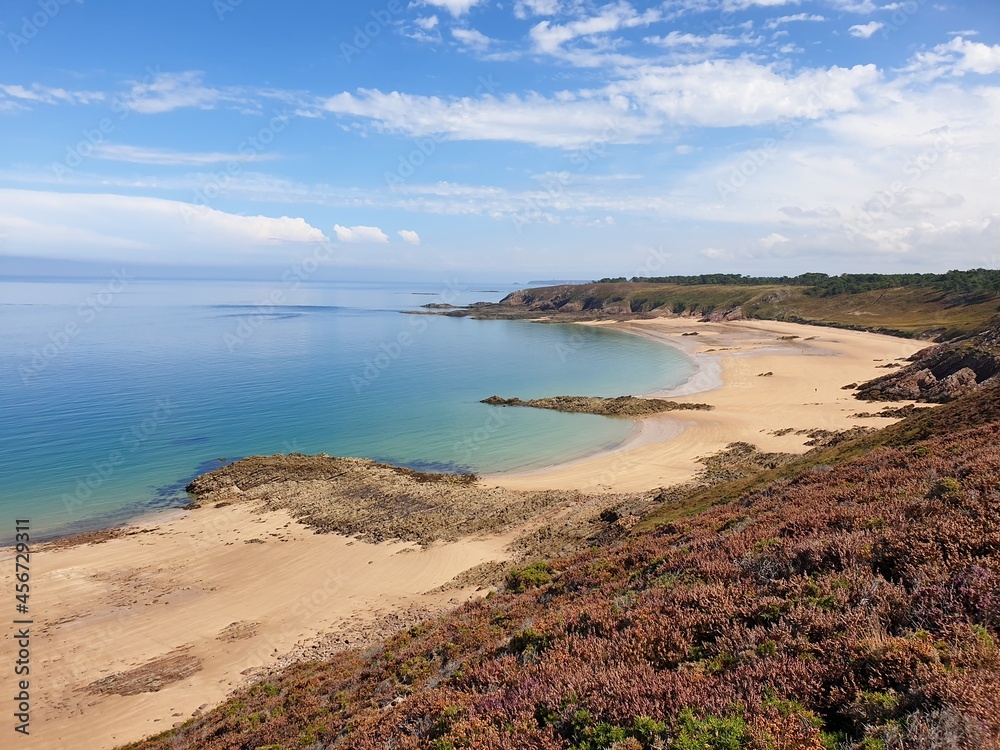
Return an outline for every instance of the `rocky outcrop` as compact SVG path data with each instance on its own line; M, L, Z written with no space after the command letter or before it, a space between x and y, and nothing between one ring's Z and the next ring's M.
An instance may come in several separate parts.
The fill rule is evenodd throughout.
M702 322L721 322L743 320L744 318L743 311L741 306L737 306L727 310L719 310L713 311L702 318Z
M876 401L910 400L933 403L945 403L994 381L1000 376L1000 330L992 329L962 342L942 344L922 350L909 358L913 364L859 386L855 396L861 400Z
M476 534L500 532L557 507L580 502L580 492L521 492L483 485L472 475L420 472L363 459L292 454L249 457L194 479L186 488L195 498L195 505L251 503L264 510L288 510L296 519L322 532L338 533L376 542L391 539L413 541L425 546L439 540L449 541Z
M697 403L681 403L662 399L625 396L611 398L568 396L559 396L525 401L518 398L505 399L495 395L482 401L482 403L498 406L517 406L547 409L572 413L582 413L621 417L629 417L644 416L678 410L712 410L712 405Z

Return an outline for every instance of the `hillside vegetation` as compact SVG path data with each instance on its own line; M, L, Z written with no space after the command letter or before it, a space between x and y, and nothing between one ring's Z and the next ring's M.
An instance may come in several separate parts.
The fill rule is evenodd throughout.
M510 573L501 592L405 632L370 650L344 652L328 661L298 664L162 736L129 746L135 750L202 748L433 748L627 749L852 748L856 750L996 748L1000 735L1000 387L995 382L882 430L833 443L759 473L714 485L664 493L667 501L632 532L565 559L536 563Z
M755 318L826 325L883 332L903 336L950 340L982 331L996 323L1000 305L1000 271L979 270L941 274L825 276L819 273L790 278L762 278L722 275L625 280L611 278L598 283L519 290L496 304L480 303L463 312L480 318L523 317L558 314L570 319L670 314L715 319Z

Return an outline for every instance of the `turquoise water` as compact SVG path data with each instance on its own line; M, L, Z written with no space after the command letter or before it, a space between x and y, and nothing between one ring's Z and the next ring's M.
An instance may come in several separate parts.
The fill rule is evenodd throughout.
M502 409L478 403L492 394L530 398L556 394L611 395L648 392L686 381L695 368L681 353L632 335L587 327L401 314L428 302L498 300L511 289L493 285L320 283L294 285L252 282L116 281L113 276L97 281L0 281L0 519L0 540L8 540L15 518L30 518L35 532L50 535L107 525L143 513L186 503L183 486L195 475L241 456L293 451L367 457L418 468L491 472L538 467L619 443L631 428L628 421L527 409Z

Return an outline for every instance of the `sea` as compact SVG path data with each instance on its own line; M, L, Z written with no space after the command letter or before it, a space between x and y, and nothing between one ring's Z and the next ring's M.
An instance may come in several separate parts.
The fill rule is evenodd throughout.
M34 538L48 538L107 527L190 502L183 487L195 476L247 455L297 452L369 458L421 470L485 473L529 470L581 457L622 443L632 428L631 421L532 409L493 407L479 402L488 396L535 398L562 394L604 396L649 393L685 383L697 368L683 353L641 337L599 327L519 321L489 321L421 314L426 304L453 305L499 300L516 287L491 283L346 282L301 280L261 281L140 279L121 269L101 278L0 279L0 544L10 544L16 520L29 520Z

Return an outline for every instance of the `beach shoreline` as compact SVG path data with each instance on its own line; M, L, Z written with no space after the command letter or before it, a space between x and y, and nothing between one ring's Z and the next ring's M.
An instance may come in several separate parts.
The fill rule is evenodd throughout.
M375 544L333 533L320 534L282 510L263 510L251 501L161 511L105 533L40 544L32 557L33 709L32 737L21 744L27 748L111 748L166 729L214 706L246 681L292 660L323 657L342 649L377 642L382 636L487 593L477 586L442 589L457 576L479 564L511 560L510 544L523 527L419 547L412 543L388 541ZM715 410L675 412L643 419L622 445L576 460L529 472L484 476L479 483L520 490L575 489L598 495L611 492L641 492L688 479L698 470L697 457L709 455L740 439L769 451L803 452L805 436L771 433L788 427L844 429L855 424L883 426L889 419L853 420L850 414L877 407L855 400L844 384L885 374L879 366L922 349L925 343L860 332L761 321L699 323L687 318L599 324L683 348L700 368L684 385L647 395L709 402ZM15 641L7 636L0 644L0 658L13 662ZM13 587L13 564L0 571L0 586Z
M774 321L741 321L703 322L681 317L617 322L588 322L581 325L601 325L681 349L699 368L686 383L642 395L686 402L703 401L715 407L711 412L679 411L633 419L634 429L620 444L577 459L527 471L484 475L484 481L504 488L522 490L553 489L593 492L640 492L691 480L700 468L697 459L717 452L734 442L750 442L765 451L800 453L808 449L806 431L813 429L842 430L857 426L886 426L894 419L854 419L850 415L879 406L857 401L845 386L885 375L885 364L904 359L929 345L925 342L866 332ZM837 367L832 368L820 358L837 357ZM773 434L792 428L782 436Z

